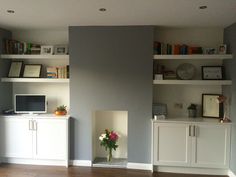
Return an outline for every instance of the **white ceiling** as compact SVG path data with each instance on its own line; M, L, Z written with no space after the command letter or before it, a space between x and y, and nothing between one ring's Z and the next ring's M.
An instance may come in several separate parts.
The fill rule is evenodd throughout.
M10 29L40 29L61 28L65 28L69 26L100 25L147 25L170 26L180 27L207 26L211 26L226 27L236 22L236 0L0 0L0 27L4 27ZM9 8L15 10L15 14L9 14L6 12ZM202 10L197 8L202 5L207 5L208 9ZM100 12L98 9L102 7L106 8L107 12Z

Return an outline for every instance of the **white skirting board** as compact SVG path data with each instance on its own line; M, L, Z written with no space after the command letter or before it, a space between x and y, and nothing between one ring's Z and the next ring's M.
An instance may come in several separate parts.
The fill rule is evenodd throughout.
M152 164L138 163L134 163L128 162L127 164L127 168L130 169L147 170L152 170Z
M154 166L154 171L162 172L175 173L193 174L197 174L214 175L228 175L229 170L227 169L205 168L186 167L176 167L162 166L156 167L158 166Z
M230 169L228 172L228 176L231 177L236 177L236 173L235 175Z
M91 167L92 165L92 161L88 160L70 160L70 163L69 164L73 166L84 166Z

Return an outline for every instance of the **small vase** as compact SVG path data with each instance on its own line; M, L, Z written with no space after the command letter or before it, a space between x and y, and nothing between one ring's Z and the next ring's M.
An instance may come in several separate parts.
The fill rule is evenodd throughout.
M112 160L112 149L110 147L107 157L107 162L111 162Z

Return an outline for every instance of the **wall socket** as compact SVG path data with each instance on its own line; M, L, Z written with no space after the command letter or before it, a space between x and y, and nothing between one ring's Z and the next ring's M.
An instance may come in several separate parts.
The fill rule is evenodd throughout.
M179 109L183 109L183 103L174 103L174 108Z

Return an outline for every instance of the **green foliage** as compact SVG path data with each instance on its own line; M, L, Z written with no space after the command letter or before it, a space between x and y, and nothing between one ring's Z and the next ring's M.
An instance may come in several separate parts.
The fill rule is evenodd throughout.
M60 107L59 105L56 109L56 111L66 111L66 107L68 106L62 105Z

